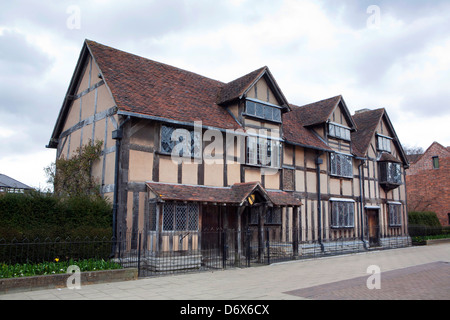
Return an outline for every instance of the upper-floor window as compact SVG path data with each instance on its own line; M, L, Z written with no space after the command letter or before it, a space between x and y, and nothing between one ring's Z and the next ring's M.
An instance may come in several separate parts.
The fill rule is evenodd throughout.
M392 138L386 136L378 135L377 136L377 148L380 152L381 151L391 152L391 142Z
M433 169L439 169L439 157L437 156L433 156L432 159Z
M328 135L334 137L341 139L350 141L351 138L350 133L350 128L334 123L329 123L328 126Z
M182 157L201 157L201 133L196 131L162 125L161 127L160 146L160 150L162 153L171 154Z
M330 171L331 175L337 176L344 177L352 178L353 176L352 169L353 171L352 161L352 157L353 156L340 153L330 153Z
M277 122L281 123L281 109L278 107L265 104L254 101L248 100L246 100L246 103L245 114L251 116L270 121Z
M382 184L396 185L400 185L402 182L401 164L400 163L388 162L380 162L380 166L379 167L380 171L379 173L380 177L379 182Z
M246 161L247 164L263 166L279 168L280 166L281 145L280 141L276 140L269 139L265 137L255 136L247 136Z

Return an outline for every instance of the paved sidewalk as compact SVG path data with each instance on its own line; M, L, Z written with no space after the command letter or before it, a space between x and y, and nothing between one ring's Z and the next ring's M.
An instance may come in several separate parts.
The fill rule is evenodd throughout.
M0 295L0 300L122 300L126 299L141 300L279 300L314 299L435 299L450 300L449 276L450 264L450 244L434 245L377 251L307 260L301 260L252 268L223 270L212 272L207 272L148 278L131 281L81 286L81 289L52 289ZM367 279L373 274L366 271L371 264L380 267L380 277L381 289L369 290L366 285ZM416 281L411 285L412 278Z

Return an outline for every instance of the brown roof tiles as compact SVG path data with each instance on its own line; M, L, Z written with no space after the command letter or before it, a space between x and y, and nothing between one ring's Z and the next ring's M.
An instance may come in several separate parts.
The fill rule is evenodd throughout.
M217 187L175 184L150 182L146 182L149 189L156 194L158 198L164 201L187 201L213 203L220 203L234 205L243 205L248 197L257 189L266 196L273 205L280 206L299 206L303 203L291 193L283 191L267 191L257 182L237 183L230 187Z

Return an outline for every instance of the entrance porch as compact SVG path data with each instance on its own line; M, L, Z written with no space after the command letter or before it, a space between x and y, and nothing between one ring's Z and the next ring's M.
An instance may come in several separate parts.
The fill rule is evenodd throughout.
M230 187L214 187L183 185L147 182L149 196L148 217L145 218L143 244L146 258L144 263L149 270L162 272L183 269L196 269L207 267L239 266L255 262L263 262L265 257L269 257L268 252L272 251L272 258L276 252L281 256L291 258L298 253L298 246L296 233L301 202L294 194L282 191L267 191L257 182L236 184Z

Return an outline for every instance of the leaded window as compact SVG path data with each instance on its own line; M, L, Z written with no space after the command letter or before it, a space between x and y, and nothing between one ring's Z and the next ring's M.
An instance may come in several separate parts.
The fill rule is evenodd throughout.
M351 137L350 130L350 128L340 125L333 123L329 123L328 127L329 129L328 134L333 137L335 137L341 139L350 141Z
M277 168L281 167L280 166L281 143L279 141L266 138L262 137L250 136L247 139L247 143L246 162L247 164L264 166Z
M247 115L259 118L266 120L277 122L281 122L281 109L277 107L264 104L253 101L247 100L246 103L246 109L245 111L246 115Z
M331 175L346 177L350 178L353 177L353 169L352 156L340 153L330 153L330 171Z
M194 130L190 130L162 125L161 128L161 152L171 154L182 157L201 157L201 133Z
M331 202L331 227L336 228L343 228L354 227L354 201L340 201L336 200Z
M391 152L391 140L393 140L389 137L378 135L377 138L377 147L379 151L382 151Z
M401 204L393 203L388 203L389 224L391 226L401 226L402 223L401 218Z
M399 185L402 183L401 172L401 165L400 163L388 162L380 162L379 166L380 170L380 183L385 183L395 185Z
M165 203L163 207L163 231L198 231L198 226L199 208L198 204L192 204L170 203Z

